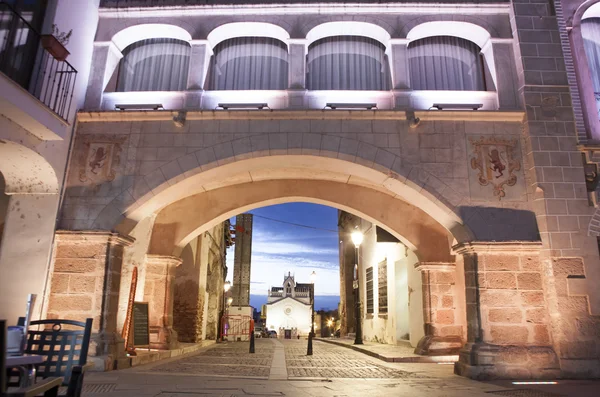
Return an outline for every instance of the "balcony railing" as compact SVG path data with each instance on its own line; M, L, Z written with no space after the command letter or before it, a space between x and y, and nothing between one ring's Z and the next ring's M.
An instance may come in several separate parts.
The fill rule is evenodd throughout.
M0 71L26 90L64 120L67 120L73 96L77 73L73 66L66 61L56 60L47 50L42 47L41 36L30 24L9 5L0 1Z

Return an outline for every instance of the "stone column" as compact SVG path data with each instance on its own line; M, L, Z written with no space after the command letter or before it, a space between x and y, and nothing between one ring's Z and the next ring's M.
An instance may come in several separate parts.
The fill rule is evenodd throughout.
M288 106L291 108L302 108L305 106L306 86L306 56L308 49L308 44L306 39L288 39L289 57L289 63L288 76L289 80L288 93Z
M158 349L175 349L178 345L177 334L173 327L173 314L174 292L176 269L182 262L180 258L164 255L152 255L148 254L146 257L146 278L144 294L146 300L149 304L150 347Z
M419 342L415 350L415 354L431 355L457 354L463 345L463 327L455 309L457 303L456 294L456 267L454 263L441 263L419 262L414 266L422 275L424 326L425 335Z
M473 242L458 245L454 247L456 253L464 257L467 313L467 343L460 353L460 357L455 369L458 374L477 379L510 378L556 378L560 371L557 357L551 345L548 326L548 312L544 291L542 268L539 255L540 243L534 242Z
M493 53L494 65L490 65L495 69L495 77L496 90L498 97L498 108L501 110L510 110L521 109L521 99L517 88L518 77L514 55L513 40L511 39L508 40L492 39L484 48L490 45ZM482 49L482 52L487 52Z
M210 60L213 52L207 40L193 40L191 43L191 49L189 70L188 74L187 89L185 100L185 107L188 109L199 109L201 105L201 99L210 65Z
M124 348L124 342L117 327L117 321L122 262L124 249L134 243L133 238L106 231L56 231L56 245L48 311L48 318L64 318L82 321L86 318L93 318L93 333L89 352L97 370L109 370L127 365Z
M119 49L111 42L95 42L92 58L92 65L87 88L84 106L86 110L101 110L103 93L114 72L118 65L120 60L123 56Z

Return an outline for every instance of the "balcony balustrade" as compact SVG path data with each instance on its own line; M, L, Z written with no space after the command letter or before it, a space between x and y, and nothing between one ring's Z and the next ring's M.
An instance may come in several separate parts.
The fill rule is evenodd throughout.
M76 82L77 72L69 62L55 59L42 45L42 36L19 14L8 4L0 1L0 72L2 73L26 90L56 114L66 121L68 117Z

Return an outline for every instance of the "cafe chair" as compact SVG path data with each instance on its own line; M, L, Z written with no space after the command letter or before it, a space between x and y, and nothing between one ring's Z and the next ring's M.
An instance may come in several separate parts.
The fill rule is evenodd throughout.
M94 365L88 364L87 359L93 319L89 318L84 322L60 319L31 321L29 330L27 332L27 341L25 353L45 356L45 362L38 366L37 376L42 378L63 377L63 386L59 395L64 395L68 397L80 397L82 392L84 373ZM19 318L19 324L23 320Z
M59 388L64 380L60 377L53 377L44 379L31 386L24 388L11 388L11 390L7 392L8 374L6 366L7 346L7 337L6 320L0 320L0 397L33 397L38 396L53 397L58 395Z

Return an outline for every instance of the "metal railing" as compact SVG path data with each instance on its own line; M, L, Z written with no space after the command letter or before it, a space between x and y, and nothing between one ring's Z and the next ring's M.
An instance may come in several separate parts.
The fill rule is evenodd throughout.
M54 58L42 45L41 35L18 13L7 3L0 1L0 71L26 90L64 120L67 120L72 102L77 73L74 67L66 61L60 61Z

